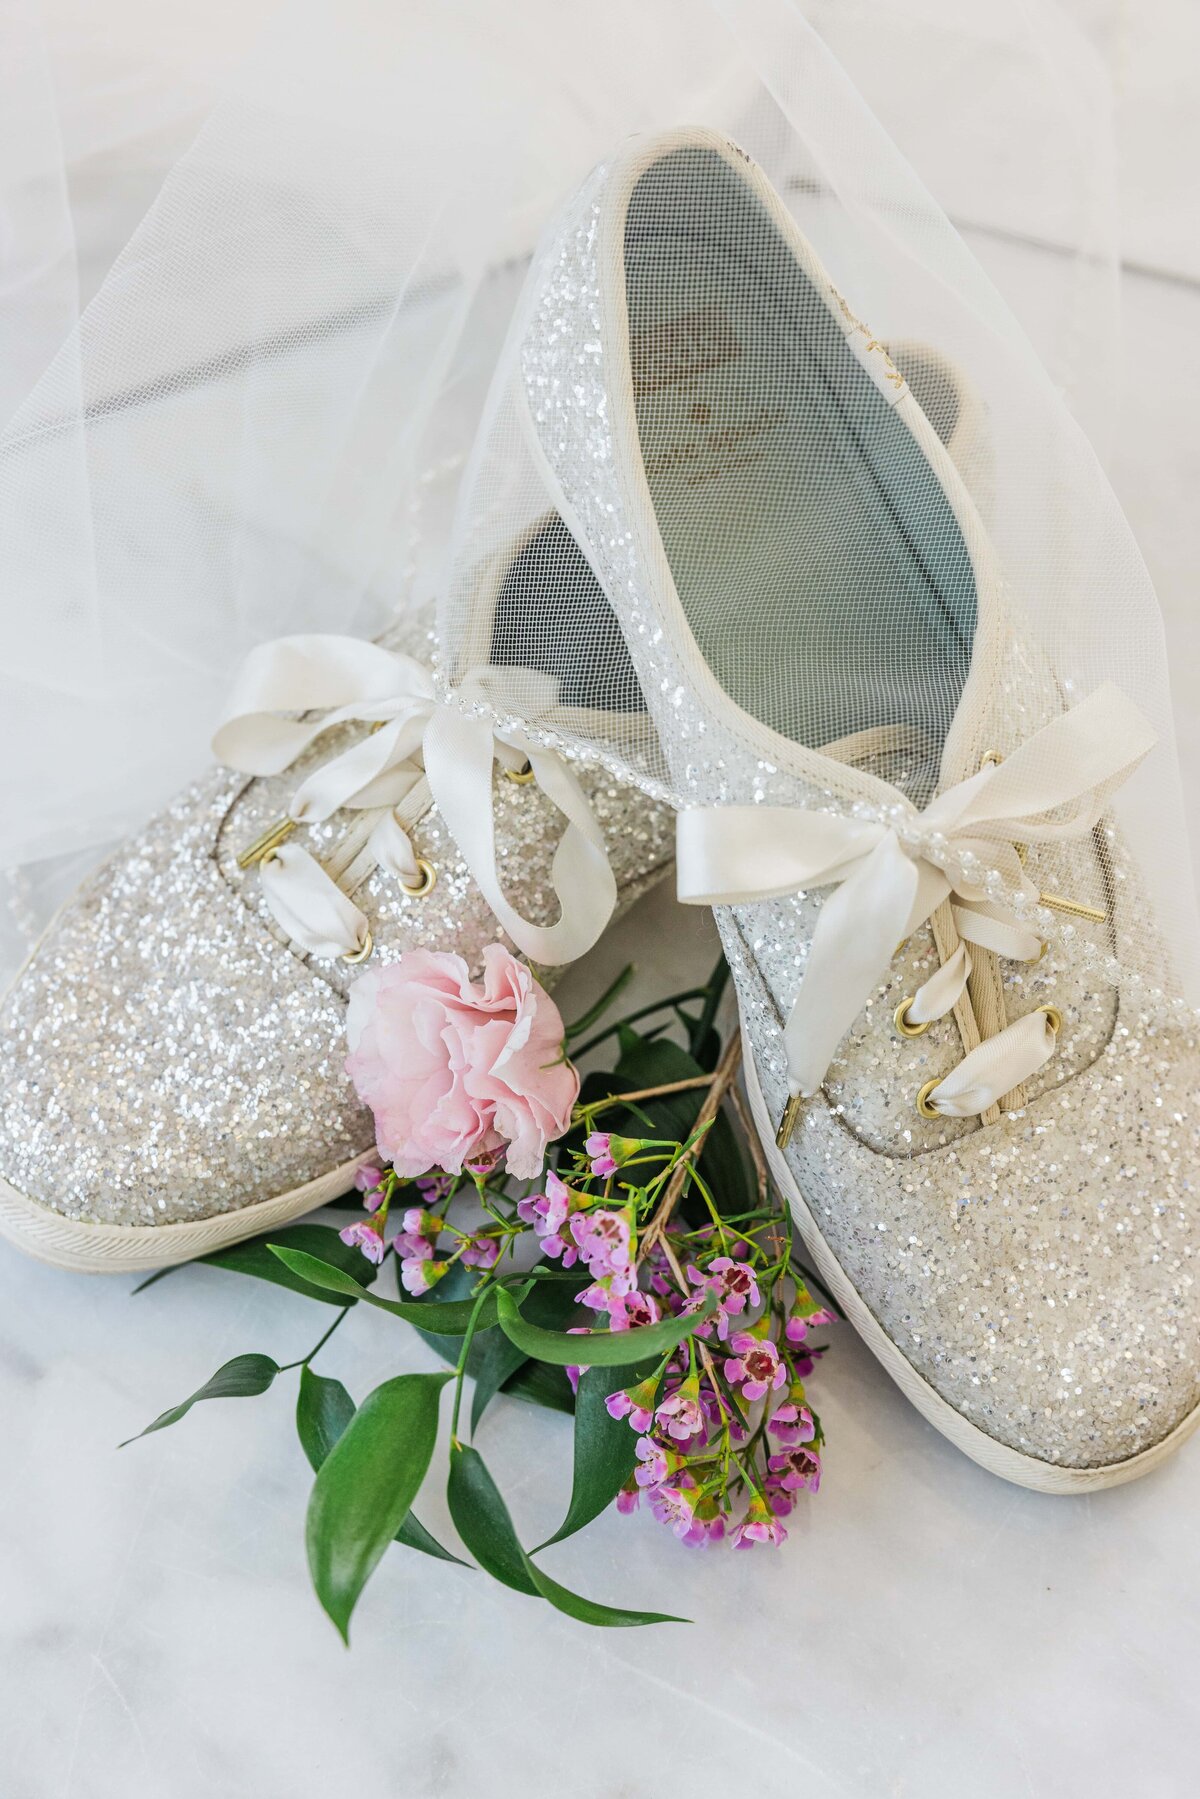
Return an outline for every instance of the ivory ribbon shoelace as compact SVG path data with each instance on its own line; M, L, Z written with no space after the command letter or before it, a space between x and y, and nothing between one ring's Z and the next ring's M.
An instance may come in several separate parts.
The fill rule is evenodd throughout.
M1152 749L1157 737L1141 711L1110 683L1036 732L1006 759L989 756L975 776L943 792L920 812L899 792L880 814L868 817L768 805L695 808L680 813L677 835L679 897L697 905L739 904L792 895L806 888L835 887L820 909L797 998L784 1027L790 1094L777 1140L785 1147L804 1099L816 1094L841 1040L884 976L900 943L931 918L943 959L937 971L897 1010L896 1027L909 1036L955 1010L967 1053L952 1073L923 1087L916 1102L925 1116L999 1116L993 1109L1044 1064L1054 1049L1062 1017L1049 1005L1001 1027L997 1019L977 1020L964 1004L972 963L969 946L1028 963L1039 959L1044 947L1025 915L1040 903L1102 919L1103 912L1039 892L1024 868L1021 845L1075 840L1094 828L1109 795Z
M287 814L241 856L243 866L258 860L266 904L289 938L316 957L363 961L372 952L370 922L351 896L375 868L383 868L415 897L430 891L437 873L414 849L411 833L423 814L435 804L493 913L523 954L547 966L576 959L597 940L615 909L616 886L599 826L576 776L560 758L514 732L497 730L487 717L439 702L430 671L414 658L362 640L329 634L282 638L256 648L243 664L212 747L221 763L259 778L286 771L327 729L354 722L372 728L305 778L294 793ZM535 781L568 821L553 858L551 878L561 911L555 923L540 926L522 916L502 891L496 864L493 777L496 762L514 778ZM298 826L325 821L344 808L359 816L325 864L290 836ZM463 689L464 703L485 698L486 671ZM556 698L557 682L545 676L545 706Z

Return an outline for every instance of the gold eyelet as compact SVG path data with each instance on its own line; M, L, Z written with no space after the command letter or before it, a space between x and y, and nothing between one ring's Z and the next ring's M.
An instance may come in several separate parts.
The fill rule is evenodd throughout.
M782 1150L787 1148L798 1121L803 1100L802 1094L791 1094L788 1100L777 1130L775 1140L777 1147Z
M362 944L354 951L345 952L341 959L348 964L359 964L365 962L371 955L374 947L372 934L368 926Z
M997 766L1001 764L1003 760L1002 754L995 750L989 750L982 756L980 764L980 773L985 768L991 766Z
M929 1029L932 1022L912 1023L908 1017L908 1011L913 1002L913 996L906 996L895 1009L893 1016L893 1022L898 1033L905 1038L914 1038L923 1034Z
M938 1118L942 1116L938 1110L929 1103L929 1097L935 1088L941 1084L942 1077L936 1077L923 1085L917 1093L915 1103L918 1113L925 1118Z
M535 778L535 773L528 759L520 770L515 770L505 766L502 771L506 779L515 784L524 785L533 782Z
M403 892L410 897L420 898L429 894L436 884L437 874L435 866L425 858L418 856L416 860L419 873L417 882L411 885L401 880L400 885Z
M1043 960L1049 949L1049 941L1042 941L1039 951L1037 956L1026 965L1031 968L1036 966Z
M286 815L270 826L237 857L237 867L244 870L257 862L264 863L273 858L274 852L297 828L299 822Z
M1047 1003L1035 1009L1046 1015L1049 1027L1056 1037L1063 1027L1063 1015L1058 1008Z

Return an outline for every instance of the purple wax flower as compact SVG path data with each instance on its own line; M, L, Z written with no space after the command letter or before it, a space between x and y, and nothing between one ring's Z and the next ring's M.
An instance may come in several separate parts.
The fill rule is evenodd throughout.
M652 1512L658 1521L668 1526L678 1538L685 1539L693 1523L694 1509L692 1498L686 1490L677 1485L659 1485L648 1496Z
M706 1430L706 1420L699 1401L698 1384L691 1393L682 1387L668 1394L656 1409L655 1420L659 1428L674 1441L685 1442Z
M635 1289L626 1294L614 1292L609 1294L607 1307L611 1330L618 1331L642 1327L660 1321L660 1309L655 1299L650 1295Z
M594 1280L612 1278L615 1290L628 1293L633 1285L631 1271L633 1245L629 1217L623 1212L602 1209L597 1211L576 1213L571 1219L570 1232Z
M343 1229L339 1233L341 1240L349 1246L357 1246L365 1257L371 1262L378 1265L382 1262L385 1251L385 1245L381 1226L369 1220L360 1220Z
M401 1262L401 1282L405 1290L416 1297L425 1293L445 1275L448 1265L447 1261L434 1259L426 1253L425 1255L405 1257Z
M802 1445L797 1445L770 1456L767 1465L774 1485L789 1493L805 1490L815 1493L819 1489L821 1466L820 1458L816 1451Z
M616 1172L618 1164L611 1154L611 1134L606 1132L592 1132L585 1141L585 1151L591 1162L592 1173L598 1177L604 1178Z
M748 1548L759 1542L780 1546L786 1539L787 1531L763 1501L756 1494L750 1504L745 1517L735 1528L732 1535L732 1543L735 1548Z
M809 1442L815 1437L815 1421L811 1412L806 1406L788 1402L778 1407L768 1422L767 1429L782 1445L789 1448Z
M730 1346L736 1354L726 1359L724 1366L725 1377L732 1383L740 1383L743 1397L748 1403L764 1398L767 1392L784 1384L787 1378L787 1371L779 1356L777 1348L771 1340L758 1338L746 1332L738 1332L730 1339Z
M753 1271L729 1256L716 1257L703 1271L693 1265L688 1268L689 1279L704 1291L711 1291L717 1295L717 1312L716 1316L718 1336L723 1340L728 1336L729 1318L743 1312L748 1304L758 1306L762 1298Z

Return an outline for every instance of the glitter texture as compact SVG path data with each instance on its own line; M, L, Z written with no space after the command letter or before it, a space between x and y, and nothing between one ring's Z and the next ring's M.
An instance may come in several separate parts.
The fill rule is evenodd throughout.
M372 1144L372 1126L344 1076L345 993L355 970L309 957L287 943L264 907L256 868L237 870L236 855L283 812L300 776L295 770L261 782L216 770L187 790L95 872L64 911L0 1006L0 1172L19 1192L69 1217L122 1225L151 1225L198 1219L289 1192L363 1152ZM437 866L437 884L425 899L407 898L393 879L377 870L353 894L370 921L379 959L393 959L409 946L454 950L477 972L486 942L505 938L433 808L413 830L417 850ZM527 917L549 923L558 911L549 875L563 820L538 787L509 782L496 770L494 788L499 869L506 890ZM665 809L622 787L601 767L577 770L603 829L624 907L662 875L673 853L673 819ZM301 836L316 855L326 854L350 823L345 813ZM428 627L422 620L388 642L415 655L427 654ZM331 753L324 738L311 759Z
M1192 1219L1200 1148L1197 1018L1182 1001L1139 874L1109 816L1090 838L1030 850L1026 869L1039 886L1105 910L1107 924L1080 923L1036 905L1025 916L1048 947L1036 965L998 964L1009 1020L1050 1002L1064 1014L1053 1057L1025 1086L1026 1103L997 1122L921 1118L913 1104L919 1087L962 1061L963 1042L949 1017L916 1039L894 1030L892 1012L937 966L930 930L913 933L842 1044L821 1092L804 1106L786 1158L823 1237L873 1315L922 1377L968 1420L1015 1450L1066 1466L1099 1466L1129 1457L1159 1441L1200 1402L1200 1313ZM605 357L626 358L617 272L629 166L598 170L562 229L522 359L525 394L544 454L585 537L588 557L616 607L661 743L655 750L662 779L679 805L792 805L855 816L882 817L878 776L922 806L933 791L974 776L985 756L1008 754L1078 697L1044 658L980 528L970 540L980 609L970 677L943 750L906 769L842 765L764 730L713 683L672 586L649 507L622 366L613 378ZM782 1028L800 984L822 893L716 910L739 996L746 1037L772 1117L781 1116L788 1094ZM904 393L896 408L910 418L917 403Z

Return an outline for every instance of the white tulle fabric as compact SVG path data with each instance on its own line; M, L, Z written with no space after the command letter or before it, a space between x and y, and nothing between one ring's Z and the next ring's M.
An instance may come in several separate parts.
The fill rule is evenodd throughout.
M113 0L100 33L85 0L23 0L6 12L0 74L0 208L6 225L0 295L0 871L0 964L17 964L55 906L107 846L202 769L233 671L256 644L287 634L379 635L397 610L443 595L440 689L545 748L551 740L670 790L665 758L647 761L645 715L604 705L536 722L538 657L517 622L501 663L486 618L463 616L455 580L543 521L550 499L516 424L486 396L511 391L519 298L551 219L591 166L630 134L698 121L728 133L757 157L860 311L887 338L937 345L970 379L959 465L1026 615L1075 694L1116 678L1158 730L1160 746L1128 785L1127 829L1162 882L1153 904L1182 971L1196 941L1186 885L1175 880L1183 834L1160 635L1145 571L1072 413L1104 436L1111 390L1114 272L1108 95L1095 57L1052 7L1002 10L981 0L798 6L793 0L616 0L600 10L529 0L498 17L488 0L435 9L380 7L371 0L259 0L157 10ZM605 595L580 597L572 626L601 694L613 674ZM1003 298L1019 237L1042 246ZM446 752L481 765L492 751L481 735ZM455 728L449 716L424 743L425 765Z

